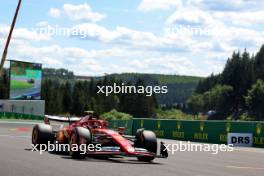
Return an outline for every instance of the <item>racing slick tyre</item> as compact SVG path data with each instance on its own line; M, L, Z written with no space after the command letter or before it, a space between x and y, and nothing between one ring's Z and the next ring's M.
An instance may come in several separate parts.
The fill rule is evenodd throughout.
M139 130L136 135L135 147L142 148L143 148L155 154L157 153L157 139L155 133L151 131L145 130ZM149 162L153 160L154 160L155 156L142 156L138 157L139 162L140 161Z
M53 143L54 143L54 134L51 126L50 125L42 124L38 124L33 127L32 136L32 144L37 145L44 144L48 144L48 142Z
M86 151L83 151L83 149L81 147L82 144L85 144L86 146L92 143L92 134L90 130L86 128L80 127L76 127L73 131L73 132L70 138L70 151L69 153L72 158L77 159L85 159L86 155Z

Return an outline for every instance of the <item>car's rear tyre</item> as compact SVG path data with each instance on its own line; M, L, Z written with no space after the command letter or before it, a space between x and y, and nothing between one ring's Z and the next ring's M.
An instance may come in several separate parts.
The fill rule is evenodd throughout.
M90 130L86 128L80 127L76 127L73 131L71 136L70 139L70 151L69 153L72 158L77 159L84 159L86 156L86 150L85 152L79 147L83 144L87 145L85 147L85 148L90 144L92 143L92 134Z
M145 130L141 130L137 132L136 136L135 147L142 148L143 148L154 154L158 153L157 152L157 139L155 133L151 131ZM155 156L140 156L142 157L138 157L139 162L140 161L149 162L155 159Z
M32 144L37 145L44 144L48 144L48 142L53 143L54 143L54 134L51 126L50 125L42 124L38 124L33 127L32 136Z

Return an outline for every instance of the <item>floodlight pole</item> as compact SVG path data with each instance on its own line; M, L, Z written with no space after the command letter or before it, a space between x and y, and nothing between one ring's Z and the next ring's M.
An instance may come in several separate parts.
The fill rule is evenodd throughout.
M2 76L2 71L7 55L9 46L12 36L13 31L15 26L18 14L22 1L23 0L19 0L18 3L16 10L10 30L7 40L2 56L1 62L0 65L0 76Z

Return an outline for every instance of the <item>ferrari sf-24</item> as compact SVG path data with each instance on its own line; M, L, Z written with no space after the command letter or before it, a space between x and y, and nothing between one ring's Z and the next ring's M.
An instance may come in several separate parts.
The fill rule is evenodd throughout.
M117 157L121 156L132 157L136 157L139 161L150 162L156 158L168 158L168 153L164 143L158 141L154 132L148 130L142 129L138 129L135 136L129 136L124 134L125 128L123 127L119 127L115 130L111 129L108 129L108 125L107 121L101 120L92 115L88 115L82 118L74 118L47 116L45 116L43 124L38 124L33 127L32 136L32 144L37 145L51 143L65 144L69 144L70 148L67 152L74 158L82 159L90 155L93 156L97 156L97 155L109 157ZM94 144L100 144L102 150L91 151L87 151L83 153L79 150L72 150L73 143L78 146L85 144L85 145ZM55 121L57 124L62 122L68 125L60 125L57 129L51 124Z

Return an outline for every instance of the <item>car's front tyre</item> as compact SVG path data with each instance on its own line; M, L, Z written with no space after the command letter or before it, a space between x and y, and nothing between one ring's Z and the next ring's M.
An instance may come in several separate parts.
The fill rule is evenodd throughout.
M136 136L135 147L142 148L146 149L147 150L155 155L157 152L157 139L155 133L151 131L145 130L141 130L137 132ZM141 156L137 158L140 161L149 162L155 159L155 156Z
M85 148L85 150L88 144L92 143L92 134L90 130L86 128L80 127L76 127L73 131L69 141L70 145L70 151L69 153L72 158L77 159L84 159L86 156L86 152L88 151L84 151L81 149L81 145L86 145Z

